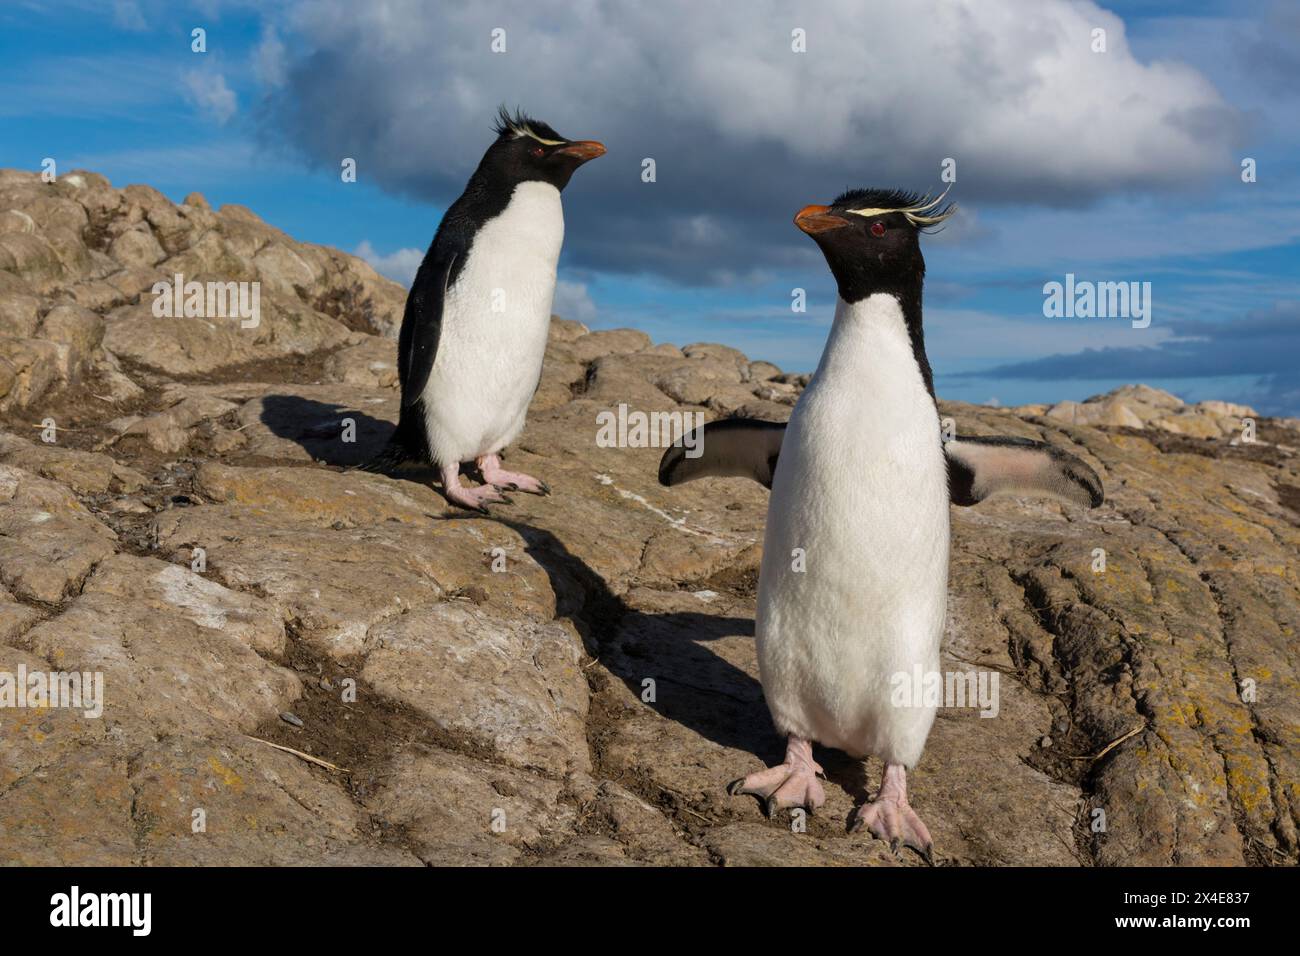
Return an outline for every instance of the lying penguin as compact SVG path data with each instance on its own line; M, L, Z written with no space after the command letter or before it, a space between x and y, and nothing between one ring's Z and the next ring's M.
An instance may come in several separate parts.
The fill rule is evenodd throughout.
M386 472L409 462L435 465L440 471L445 496L451 503L485 513L487 503L508 502L503 491L549 494L546 484L531 476L502 469L499 453L523 431L527 409L538 385L547 338L564 226L560 195L576 168L606 152L601 142L566 140L547 124L501 109L494 140L459 198L448 209L412 284L399 337L399 374L402 397L399 425L385 449L363 469ZM459 476L461 463L473 461L484 484L473 488L462 487Z
M932 861L932 836L907 801L905 769L917 764L936 714L933 706L897 707L890 702L894 674L938 673L946 609L950 539L949 503L968 506L1000 492L1049 495L1082 507L1096 508L1104 498L1098 475L1081 459L1041 442L1015 438L942 438L932 379L923 343L921 230L950 216L953 207L891 190L854 190L827 206L806 206L794 222L820 246L839 288L834 321L820 364L786 424L732 418L703 425L701 455L689 458L680 442L663 455L658 480L668 486L706 476L748 476L771 489L757 603L757 652L761 681L775 726L788 740L785 762L731 783L731 794L755 794L773 810L800 806L812 811L826 800L811 743L840 749L855 757L879 756L886 764L877 798L858 809L852 829L866 827L896 850L901 841Z

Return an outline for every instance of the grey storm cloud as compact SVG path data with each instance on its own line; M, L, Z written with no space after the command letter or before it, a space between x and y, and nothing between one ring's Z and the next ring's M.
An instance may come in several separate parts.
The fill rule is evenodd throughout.
M361 174L391 192L443 204L456 196L490 139L490 120L498 103L521 106L570 137L603 139L610 153L581 172L566 193L566 262L581 267L711 283L818 260L789 222L798 208L859 184L938 188L941 160L956 159L958 200L1079 206L1104 195L1187 189L1215 170L1230 166L1242 119L1195 69L1173 62L1140 63L1128 49L1122 20L1090 3L1059 0L918 0L898 4L829 0L805 6L762 0L739 6L684 0L440 5L433 14L423 2L304 0L282 22L282 81L268 90L260 112L263 134L328 168L355 156ZM655 159L657 182L641 182L642 159ZM506 53L491 52L492 30L505 30ZM1093 52L1093 29L1106 30L1106 53ZM792 52L792 30L804 30L806 53Z
M1249 74L1260 79L1270 90L1285 97L1294 97L1296 90L1296 79L1300 74L1300 10L1288 3L1276 2L1267 9L1260 31L1237 41L1237 52Z
M1260 390L1252 395L1251 403L1267 415L1300 415L1300 303L1286 302L1223 324L1186 319L1168 323L1174 336L1157 346L1091 349L1002 365L970 376L995 379L1060 380L1123 380L1135 382L1177 378L1186 379L1259 375Z

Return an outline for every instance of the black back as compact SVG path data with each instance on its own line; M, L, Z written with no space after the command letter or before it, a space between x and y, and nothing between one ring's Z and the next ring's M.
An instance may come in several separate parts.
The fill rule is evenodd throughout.
M435 359L440 330L442 298L456 280L470 252L476 232L506 209L516 186L527 181L547 181L561 191L582 160L559 152L569 142L546 124L517 113L512 117L503 108L499 113L496 140L488 148L460 197L447 210L411 287L399 340L399 366L404 408L414 404L419 398ZM523 131L530 130L553 145L541 142Z
M373 464L378 471L409 459L429 460L434 450L427 448L421 396L436 359L441 329L443 301L447 291L453 287L470 253L477 231L506 209L516 186L527 181L546 181L563 191L573 172L585 159L561 151L571 143L548 125L517 112L512 116L503 107L498 116L495 141L489 146L461 195L447 210L410 288L398 341L398 368L402 394L401 419L389 446Z

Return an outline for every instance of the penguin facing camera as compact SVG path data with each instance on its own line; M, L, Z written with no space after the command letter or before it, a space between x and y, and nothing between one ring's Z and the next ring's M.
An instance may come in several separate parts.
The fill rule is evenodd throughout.
M839 290L834 320L820 363L786 424L732 418L703 425L700 457L687 458L682 442L667 451L660 463L659 482L668 486L706 476L746 476L771 488L758 592L756 629L759 675L774 724L788 739L784 762L731 783L730 793L756 795L769 811L802 806L811 812L826 801L811 743L839 749L854 757L879 756L886 765L877 797L857 810L852 829L866 828L896 849L901 842L933 862L933 839L907 799L906 770L918 763L936 714L936 706L894 706L892 678L899 674L938 673L946 613L950 540L949 504L970 506L998 492L1047 495L1091 509L1103 502L1102 482L1086 462L1044 443L1017 438L963 437L944 442L923 337L921 231L951 216L952 206L896 190L847 191L829 206L807 205L794 221L822 250ZM790 560L796 548L806 557L802 564Z

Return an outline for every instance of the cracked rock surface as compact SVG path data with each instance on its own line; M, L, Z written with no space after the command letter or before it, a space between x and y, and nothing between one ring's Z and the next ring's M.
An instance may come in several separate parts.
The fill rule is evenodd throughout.
M710 479L666 490L656 483L659 448L603 448L596 415L617 408L786 419L807 379L717 344L657 345L637 330L595 331L555 318L541 384L509 466L546 479L551 498L518 495L487 518L449 508L421 471L395 479L349 470L381 447L398 414L394 341L405 292L348 254L295 241L238 206L213 210L195 193L178 206L147 186L116 189L95 173L77 172L48 185L29 173L0 170L0 673L98 671L105 681L102 716L61 707L0 707L0 864L918 865L845 826L882 771L825 750L827 805L801 829L725 792L726 782L781 757L756 675L752 617L768 492L740 479ZM997 715L943 707L908 794L934 835L939 863L954 865L1260 864L1300 863L1300 710L1296 631L1300 623L1300 426L1219 402L1187 407L1155 390L1133 387L1085 404L1005 410L941 402L959 432L1042 438L1084 457L1104 479L1109 500L1094 512L1014 498L956 510L944 670L997 675ZM155 319L149 288L180 271L188 278L262 282L262 326L243 330L235 319Z

